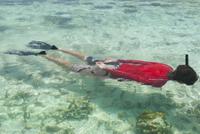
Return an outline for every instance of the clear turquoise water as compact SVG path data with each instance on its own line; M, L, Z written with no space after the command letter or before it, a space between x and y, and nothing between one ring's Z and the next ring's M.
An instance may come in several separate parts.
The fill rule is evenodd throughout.
M5 55L1 53L0 58L0 133L5 134L20 134L24 133L29 134L64 133L87 134L135 134L137 117L146 110L164 112L174 134L200 134L200 94L199 90L200 86L199 81L194 86L187 86L173 82L169 82L161 89L157 89L149 86L141 85L135 82L118 82L114 80L101 80L86 76L82 76L68 71L39 57L21 57ZM184 54L188 53L190 56L190 63L199 75L200 39L200 2L197 0L167 0L163 1L155 0L106 0L102 1L82 0L0 0L0 48L1 52L12 49L28 50L24 45L33 40L39 40L51 43L63 48L81 51L87 54L99 57L109 57L129 59L136 59L163 62L169 64L175 67L179 64L184 64ZM82 108L79 113L75 110L71 118L62 118L62 116L71 113L65 111L72 102L79 103L76 105L87 105L85 112ZM79 61L72 57L51 51L50 54L78 63Z

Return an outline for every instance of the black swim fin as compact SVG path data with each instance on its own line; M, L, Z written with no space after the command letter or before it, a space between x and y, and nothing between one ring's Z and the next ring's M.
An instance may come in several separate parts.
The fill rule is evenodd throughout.
M40 41L33 41L29 42L26 46L30 48L37 49L50 50L57 50L58 49L55 45L51 45L47 43Z
M29 51L13 50L9 50L9 51L3 53L6 54L14 55L23 56L35 56L42 55L46 55L46 51L37 52Z

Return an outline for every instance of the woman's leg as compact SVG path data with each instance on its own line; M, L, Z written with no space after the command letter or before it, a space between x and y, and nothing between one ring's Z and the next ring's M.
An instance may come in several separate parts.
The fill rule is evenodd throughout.
M40 41L32 41L28 43L27 46L28 47L35 49L51 50L57 50L67 54L69 54L78 58L82 60L84 60L86 55L83 54L79 52L71 51L73 50L68 50L60 48L56 47L58 46L53 45Z
M76 57L85 62L89 65L95 65L97 61L104 61L102 60L96 59L92 56L87 56L82 53L74 51L64 49L60 48L57 48L57 50L67 54L69 54Z
M74 51L64 49L60 48L57 49L57 50L67 54L69 54L78 58L81 60L85 61L85 58L87 56L82 53Z
M65 67L70 68L72 65L73 64L60 58L56 58L52 56L48 55L41 55L41 57L42 57L57 64L63 67Z
M65 68L67 68L74 72L86 75L104 76L105 76L106 72L105 71L100 69L101 70L96 70L94 66L87 65L83 64L84 65L78 64L73 64L69 62L62 59L53 57L54 56L46 55L39 55L42 57L61 66Z

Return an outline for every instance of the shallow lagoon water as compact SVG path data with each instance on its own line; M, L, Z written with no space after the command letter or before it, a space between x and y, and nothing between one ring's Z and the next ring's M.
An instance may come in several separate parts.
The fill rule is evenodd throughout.
M194 86L187 86L173 82L169 82L161 89L154 88L150 86L142 85L135 82L120 82L108 79L104 80L88 76L81 76L47 61L39 57L32 56L28 57L21 57L5 55L0 53L0 88L0 132L4 134L20 134L24 133L29 134L47 133L104 134L137 134L137 122L139 115L146 111L159 112L164 112L167 123L171 126L172 133L177 134L200 134L200 94L199 90L200 86L199 81ZM155 0L108 0L102 1L80 0L0 0L0 42L1 52L13 49L29 50L24 45L33 40L41 40L67 49L71 49L83 52L90 55L94 55L101 58L106 57L110 57L126 59L136 59L161 62L169 64L175 68L178 64L184 64L184 54L190 54L190 63L199 75L200 37L200 12L199 8L200 4L199 0L167 0L163 1ZM67 55L50 51L50 54L78 63L79 60Z

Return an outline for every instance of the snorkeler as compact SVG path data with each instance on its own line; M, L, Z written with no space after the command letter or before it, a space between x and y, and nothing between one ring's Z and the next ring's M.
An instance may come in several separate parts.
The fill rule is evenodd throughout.
M41 56L46 59L64 67L68 68L72 71L77 72L83 74L89 74L102 77L107 77L120 80L120 81L127 80L131 80L139 82L146 85L150 85L154 87L161 87L169 80L177 81L177 82L186 84L187 85L192 85L198 80L198 76L192 67L189 66L188 59L188 55L186 55L185 61L185 65L179 65L175 70L170 66L162 63L137 60L122 60L120 59L116 60L112 59L98 60L91 56L87 56L81 53L56 47L55 45L51 45L44 42L38 41L31 41L27 46L34 49L40 49L45 50L38 53L30 51L7 51L6 54L13 54L21 56L33 55L37 56ZM62 52L74 56L87 63L88 64L74 64L65 60L51 56L46 53L47 50L54 50Z

